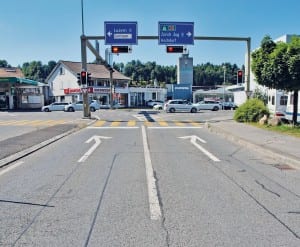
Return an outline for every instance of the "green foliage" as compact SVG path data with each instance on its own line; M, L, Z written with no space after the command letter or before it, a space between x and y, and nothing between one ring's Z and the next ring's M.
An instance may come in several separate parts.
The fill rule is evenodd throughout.
M265 36L261 43L261 47L253 52L251 55L252 57L252 61L251 68L255 76L258 83L267 87L282 90L293 91L294 93L293 110L294 108L293 117L293 122L296 123L297 121L298 95L297 93L300 89L300 37L296 36L292 37L291 43L287 43L279 42L277 43L273 42L270 36Z
M234 115L234 119L239 122L257 122L265 115L269 115L269 112L267 108L262 101L256 98L253 98L246 101L246 102L237 108Z
M166 83L177 83L177 70L176 66L164 66L158 65L154 62L146 62L145 64L138 60L133 60L125 65L117 63L114 64L114 68L123 73L127 76L132 78L134 84L140 85L142 81L147 83L145 84L152 84L155 79L157 80L159 84ZM224 83L224 68L225 70L225 74L226 84L236 84L236 73L240 68L235 64L225 63L221 65L214 65L210 63L203 64L194 66L193 71L193 85L198 86L212 86L219 85Z
M266 92L264 91L258 87L256 87L253 93L253 96L251 97L256 98L262 101L264 101L262 102L266 105L268 100Z
M54 61L49 61L47 65L43 65L40 61L32 61L31 63L27 62L22 65L22 69L21 67L23 73L26 78L42 82L44 82L47 77L51 72L56 65L56 62Z
M0 58L0 69L1 67L4 68L11 67L6 60L1 60Z

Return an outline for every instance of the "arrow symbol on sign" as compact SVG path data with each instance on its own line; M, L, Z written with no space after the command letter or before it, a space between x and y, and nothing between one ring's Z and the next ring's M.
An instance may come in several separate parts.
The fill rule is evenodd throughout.
M109 139L112 137L101 136L97 136L95 135L88 139L85 143L89 143L94 140L95 142L95 143L81 158L77 161L81 163L85 161L95 150L101 143L101 139Z
M206 143L206 141L195 135L191 135L193 136L186 136L180 137L178 138L185 139L190 139L190 142L202 152L206 155L212 160L216 162L217 162L221 161L215 156L205 149L200 145L197 142L197 140L203 143Z
M110 38L112 36L112 32L110 31L108 31L107 34Z
M185 34L189 37L191 37L192 33L190 32L188 32Z

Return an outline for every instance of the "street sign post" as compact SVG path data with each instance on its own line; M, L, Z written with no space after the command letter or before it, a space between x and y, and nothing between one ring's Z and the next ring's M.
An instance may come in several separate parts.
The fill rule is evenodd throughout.
M193 45L194 43L194 22L160 22L159 21L158 26L159 45Z
M137 45L137 22L104 22L105 41L105 45Z

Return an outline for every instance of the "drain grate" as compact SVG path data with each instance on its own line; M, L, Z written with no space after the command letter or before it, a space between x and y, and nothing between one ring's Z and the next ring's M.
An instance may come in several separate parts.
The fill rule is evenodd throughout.
M273 166L281 170L294 170L296 169L286 164L278 164Z

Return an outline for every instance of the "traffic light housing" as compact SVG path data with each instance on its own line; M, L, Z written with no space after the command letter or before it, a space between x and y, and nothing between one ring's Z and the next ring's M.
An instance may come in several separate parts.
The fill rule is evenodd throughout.
M243 71L242 70L238 70L237 73L237 83L239 84L243 83Z
M184 47L182 46L166 46L166 52L169 53L183 53L184 51Z
M80 76L81 74L81 84L87 84L87 72L85 71L81 71Z
M90 85L91 85L92 81L91 77L91 73L88 72L87 75L87 84Z
M81 85L81 73L77 73L77 81L78 85Z
M117 54L120 53L129 53L129 47L127 46L111 46L111 53Z

